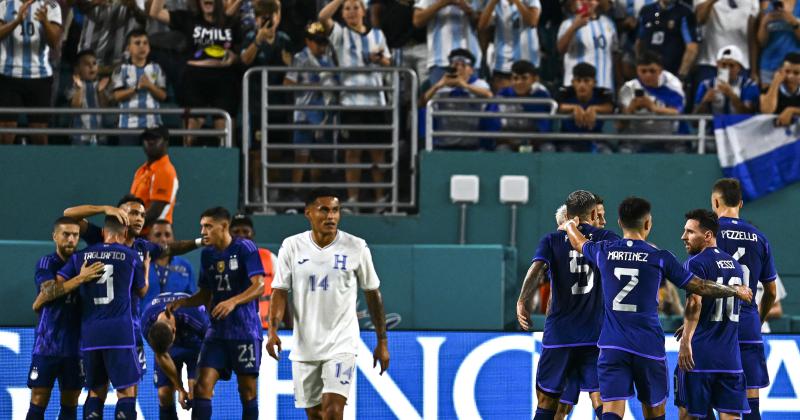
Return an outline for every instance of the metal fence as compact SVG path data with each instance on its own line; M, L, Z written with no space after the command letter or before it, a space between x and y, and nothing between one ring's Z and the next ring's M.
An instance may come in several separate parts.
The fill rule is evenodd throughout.
M320 68L271 66L249 68L243 78L242 159L250 166L251 158L256 160L259 184L251 188L250 172L246 168L242 174L244 204L249 210L269 212L281 209L302 207L303 203L292 197L292 193L318 187L370 189L385 189L391 191L387 202L381 203L359 200L353 203L343 203L343 207L364 208L384 208L395 214L416 205L416 175L418 147L416 106L418 91L417 75L408 68L390 67L349 68L337 67ZM381 111L390 113L392 119L388 125L365 125L341 124L337 118L322 124L295 124L290 121L270 124L269 112L323 111L335 114L346 111ZM271 92L295 93L318 92L336 95L345 92L363 93L376 92L388 96L385 106L356 106L342 105L338 102L321 105L297 105L291 100L275 104L269 102ZM269 84L270 77L276 74L284 75L288 72L307 73L327 73L339 76L356 73L380 73L384 83L380 86L346 86L338 83L334 85ZM340 181L338 174L321 182L293 182L285 180L293 169L341 171L351 169L376 169L386 170L390 175L385 182L365 182L349 183ZM391 143L343 144L339 137L341 130L357 131L391 132ZM386 150L390 155L386 162L373 162L354 164L340 162L336 153L347 150ZM298 131L323 131L332 133L330 142L316 142L309 144L297 144L292 141L277 141L270 136L280 131L292 133ZM332 162L316 163L294 163L275 151L310 151L329 150L334 156ZM399 169L401 150L401 140L407 140L409 163L408 189L410 195L403 201L399 195ZM409 115L401 115L401 108L406 102L404 96L410 98ZM408 133L401 133L402 118L408 117ZM260 143L255 157L249 152L256 141ZM257 91L258 97L252 97L251 86L263 86Z
M553 114L558 106L555 101L546 99L521 98L433 98L426 105L426 130L425 147L427 151L435 150L435 138L453 137L479 139L483 138L515 140L580 141L628 141L633 143L646 142L697 142L697 153L704 155L709 137L706 130L713 125L713 115L684 115L622 114L596 114L597 121L648 121L696 124L696 132L684 134L668 133L630 133L626 132L612 133L605 132L599 133L534 132L471 130L467 131L455 130L437 130L435 122L437 118L463 118L490 119L505 118L561 121L574 119L571 114ZM505 104L524 105L548 105L552 107L550 113L532 112L494 112L486 110L441 110L437 105L442 103L469 105Z
M198 116L208 116L221 117L225 122L225 129L170 129L170 134L177 136L218 136L220 140L220 147L232 148L234 130L232 118L228 113L220 109L212 108L170 108L148 109L134 108L130 109L112 108L24 108L24 112L17 108L0 108L0 114L71 115L121 115L125 114L138 115L146 114L165 115ZM144 128L72 128L50 127L45 128L27 127L0 127L0 134L31 135L65 135L69 136L78 135L135 135L141 133Z

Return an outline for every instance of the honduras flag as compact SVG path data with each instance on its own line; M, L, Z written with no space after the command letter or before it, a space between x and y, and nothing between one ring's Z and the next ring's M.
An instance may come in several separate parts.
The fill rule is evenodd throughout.
M715 115L714 119L715 135L719 161L725 176L738 179L741 183L744 201L753 200L780 189L794 182L800 181L800 125L794 124L789 127L775 127L775 115Z

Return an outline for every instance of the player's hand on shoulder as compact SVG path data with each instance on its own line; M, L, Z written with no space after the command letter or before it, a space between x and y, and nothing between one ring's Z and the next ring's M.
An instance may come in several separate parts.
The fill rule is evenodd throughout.
M276 360L279 360L280 356L280 352L282 351L281 345L281 341L277 334L271 332L267 341L266 346L267 353ZM274 349L277 345L277 351Z
M385 338L383 339L379 339L373 353L373 369L380 361L380 376L388 369L389 365L389 359L388 342Z
M223 319L227 317L237 306L235 302L229 299L218 303L213 309L211 313L212 317L216 319Z
M179 309L182 305L182 301L186 299L179 299L169 303L165 308L166 316L169 317L173 316L173 313Z
M746 285L737 285L739 286L735 286L735 287L737 291L737 297L742 300L748 303L752 302L753 294L752 295L752 290Z
M104 271L104 264L98 260L89 266L87 261L84 261L80 271L79 275L83 282L91 281L96 279L102 275Z

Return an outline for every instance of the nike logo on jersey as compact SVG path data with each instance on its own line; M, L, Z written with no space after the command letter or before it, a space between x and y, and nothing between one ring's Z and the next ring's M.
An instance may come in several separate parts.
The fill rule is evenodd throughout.
M299 261L298 262L299 265L301 265L310 260L308 258L304 258L306 259L303 259Z

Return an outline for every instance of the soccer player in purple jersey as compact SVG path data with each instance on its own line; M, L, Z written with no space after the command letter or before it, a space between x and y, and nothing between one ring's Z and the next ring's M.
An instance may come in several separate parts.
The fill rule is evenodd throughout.
M760 420L759 390L769 385L769 380L763 343L761 333L761 327L774 303L777 295L775 280L777 276L769 243L763 233L746 221L740 218L740 211L743 204L740 184L738 180L730 178L717 180L712 189L711 200L712 208L719 218L720 231L717 240L719 248L732 255L741 265L744 272L744 284L757 291L758 282L762 283L764 291L760 302L746 303L742 304L740 316L739 339L740 351L746 380L748 401L752 412L743 416L744 420Z
M551 297L544 328L543 349L539 361L536 378L537 410L534 420L554 419L560 397L571 406L576 403L580 391L589 392L594 408L598 414L602 412L597 373L598 339L602 322L603 305L598 272L587 264L584 256L572 248L563 229L546 235L541 239L525 279L517 305L517 315L521 328L530 330L529 318L531 301L540 283L548 279L551 286ZM579 190L568 195L565 204L568 219L577 218L580 222L578 229L589 240L616 240L620 237L614 233L593 226L597 218L597 207L596 196L589 191ZM572 395L563 395L568 382L574 382Z
M212 412L211 400L216 382L220 379L229 381L234 371L237 375L238 389L243 408L241 419L258 419L257 380L261 358L262 330L258 312L258 300L263 292L264 271L256 245L250 239L232 238L229 231L230 213L220 206L203 211L200 221L202 239L205 246L201 255L201 266L198 291L189 298L175 301L167 307L174 313L183 307L206 305L211 309L211 323L202 346L198 362L199 374L195 388L192 415L194 419L210 419Z
M745 381L739 349L739 322L741 301L734 297L714 299L687 293L683 333L680 342L679 361L675 371L675 403L679 408L681 420L707 417L712 407L720 413L720 420L740 419L742 414L750 412L746 394ZM716 279L718 284L741 285L744 274L741 267L731 255L717 248L718 219L715 213L704 209L697 209L687 213L684 231L681 238L690 257L683 267L698 277Z
M604 304L604 314L601 332L597 345L600 349L598 368L601 399L603 403L603 420L620 420L624 415L626 401L634 395L634 384L646 419L663 420L665 415L665 404L668 393L668 379L663 331L658 318L657 295L661 281L665 277L677 286L704 297L723 298L735 296L747 301L752 300L752 292L747 286L728 286L701 279L685 270L672 253L657 248L646 241L652 227L651 205L643 198L629 197L622 201L618 210L619 224L623 231L623 240L594 242L587 239L580 230L578 217L565 224L571 246L600 271Z
M142 317L143 332L155 354L156 365L154 375L155 386L158 390L160 420L178 420L175 404L175 393L178 392L181 407L188 410L190 408L197 371L197 361L202 343L209 325L209 319L204 306L182 308L174 313L167 311L167 305L176 300L191 297L187 294L166 292L158 295L147 302ZM183 365L186 365L189 392L183 386L180 375Z
M141 372L135 347L134 326L131 309L132 301L131 296L132 292L144 297L147 290L147 279L146 266L134 250L125 245L128 228L112 215L105 219L103 231L104 242L90 246L74 254L58 273L58 280L75 279L82 264L99 262L103 264L103 274L98 280L79 284L81 318L80 346L83 356L87 388L97 393L105 389L110 381L116 390L118 400L115 411L115 419L135 419L137 415L135 405L137 387ZM102 406L87 398L84 408L84 418L102 418Z
M59 281L57 277L58 272L75 251L79 240L79 225L74 219L62 217L54 221L52 238L56 245L56 251L41 258L37 264L34 281L39 292L33 308L39 315L28 382L31 393L30 407L26 418L32 420L43 420L45 411L48 405L54 383L58 379L61 396L61 405L58 420L68 420L77 419L77 406L84 379L83 370L79 355L80 321L77 294L74 290L80 283L99 277L104 265L98 262L90 266L84 263L78 276L69 282Z

